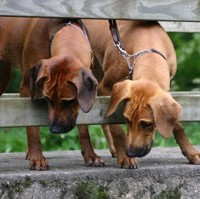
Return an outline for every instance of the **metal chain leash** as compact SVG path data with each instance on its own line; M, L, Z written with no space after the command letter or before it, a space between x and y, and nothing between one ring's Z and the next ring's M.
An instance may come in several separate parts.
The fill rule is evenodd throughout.
M166 58L162 53L155 49L154 48L146 49L137 53L133 54L129 54L125 49L124 45L121 40L118 30L116 20L109 20L110 28L110 30L112 34L114 42L115 48L116 46L118 50L121 55L123 56L127 63L129 70L129 79L132 79L132 76L134 72L134 67L138 58L143 55L151 52L156 53L163 57L166 61ZM133 61L131 64L131 59L133 59Z

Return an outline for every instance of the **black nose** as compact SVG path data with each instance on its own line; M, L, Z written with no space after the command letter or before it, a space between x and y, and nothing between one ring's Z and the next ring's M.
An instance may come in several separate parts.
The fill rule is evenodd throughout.
M140 147L136 147L128 146L126 149L126 155L129 157L142 157L146 155L150 152L151 148L151 146L145 145L147 146Z
M55 134L59 134L66 133L73 129L74 125L75 127L75 122L73 121L69 121L66 123L59 122L57 121L53 121L53 122L50 127L50 129L51 133Z

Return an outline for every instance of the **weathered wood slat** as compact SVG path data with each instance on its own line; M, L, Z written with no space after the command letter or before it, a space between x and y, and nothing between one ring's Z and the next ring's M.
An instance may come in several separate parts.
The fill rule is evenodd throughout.
M156 0L152 1L146 0L103 0L99 1L95 0L54 0L17 0L0 0L0 15L9 16L30 16L49 17L90 18L100 18L105 19L109 18L126 19L145 19L149 20L192 21L200 21L200 9L199 0Z
M47 106L46 102L33 102L28 98L21 98L17 95L3 95L0 99L0 127L9 127L32 126L44 126L48 125L48 119ZM97 97L96 101L92 109L89 113L84 113L80 111L77 121L77 124L95 124L118 123L124 123L124 120L122 116L122 105L116 113L109 118L105 119L104 115L106 111L109 100L109 97ZM183 111L182 109L181 121L200 121L200 109L197 108L200 107L200 92L176 92L172 94L177 101L182 105Z
M25 0L20 0L16 2L15 0L0 0L0 16L14 16L37 17L57 17L78 18L76 17L85 18L101 18L106 19L111 18L126 19L159 20L166 20L160 22L167 32L200 32L200 12L196 12L200 9L197 1L183 1L185 0L177 1L156 1L138 0L123 1L123 6L121 0L109 0L98 2L98 3L94 0L84 0L64 1L64 2L60 0L56 1L49 0L49 1L30 0L25 2ZM147 12L142 12L143 8L149 11ZM158 12L154 12L155 9Z
M200 23L198 22L175 22L169 21L171 22L167 21L169 22L160 21L160 23L164 29L168 32L186 32L191 33L200 32Z

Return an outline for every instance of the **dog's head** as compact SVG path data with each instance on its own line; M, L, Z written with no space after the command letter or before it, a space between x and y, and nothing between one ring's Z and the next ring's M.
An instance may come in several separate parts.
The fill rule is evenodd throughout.
M156 85L150 82L146 82L142 80L131 81L126 79L125 81L118 83L114 85L112 90L110 103L107 111L106 116L107 117L114 113L118 106L121 101L125 101L123 115L126 121L128 130L127 137L127 144L126 151L128 156L133 157L141 157L147 154L151 149L153 143L155 130L157 129L160 134L165 138L169 138L174 127L178 120L180 115L181 107L171 96L170 94L164 91Z
M73 59L70 57L57 56L47 59L41 60L41 62L31 68L29 72L30 80L30 88L32 100L36 100L43 97L47 100L48 104L49 117L50 125L50 129L52 133L62 133L70 131L74 127L80 106L83 112L89 112L94 102L97 90L97 82L89 69L81 65L78 61Z

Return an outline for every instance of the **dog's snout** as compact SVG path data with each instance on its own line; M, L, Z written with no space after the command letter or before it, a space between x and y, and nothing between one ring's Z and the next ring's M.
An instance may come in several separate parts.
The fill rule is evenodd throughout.
M74 125L75 127L75 122L73 121L69 121L65 123L57 121L58 120L54 120L51 125L50 128L51 133L56 134L66 133L73 129Z
M146 146L138 147L128 146L126 149L126 155L129 157L142 157L146 155L150 152L151 148L152 145L148 146L150 145L144 145Z

